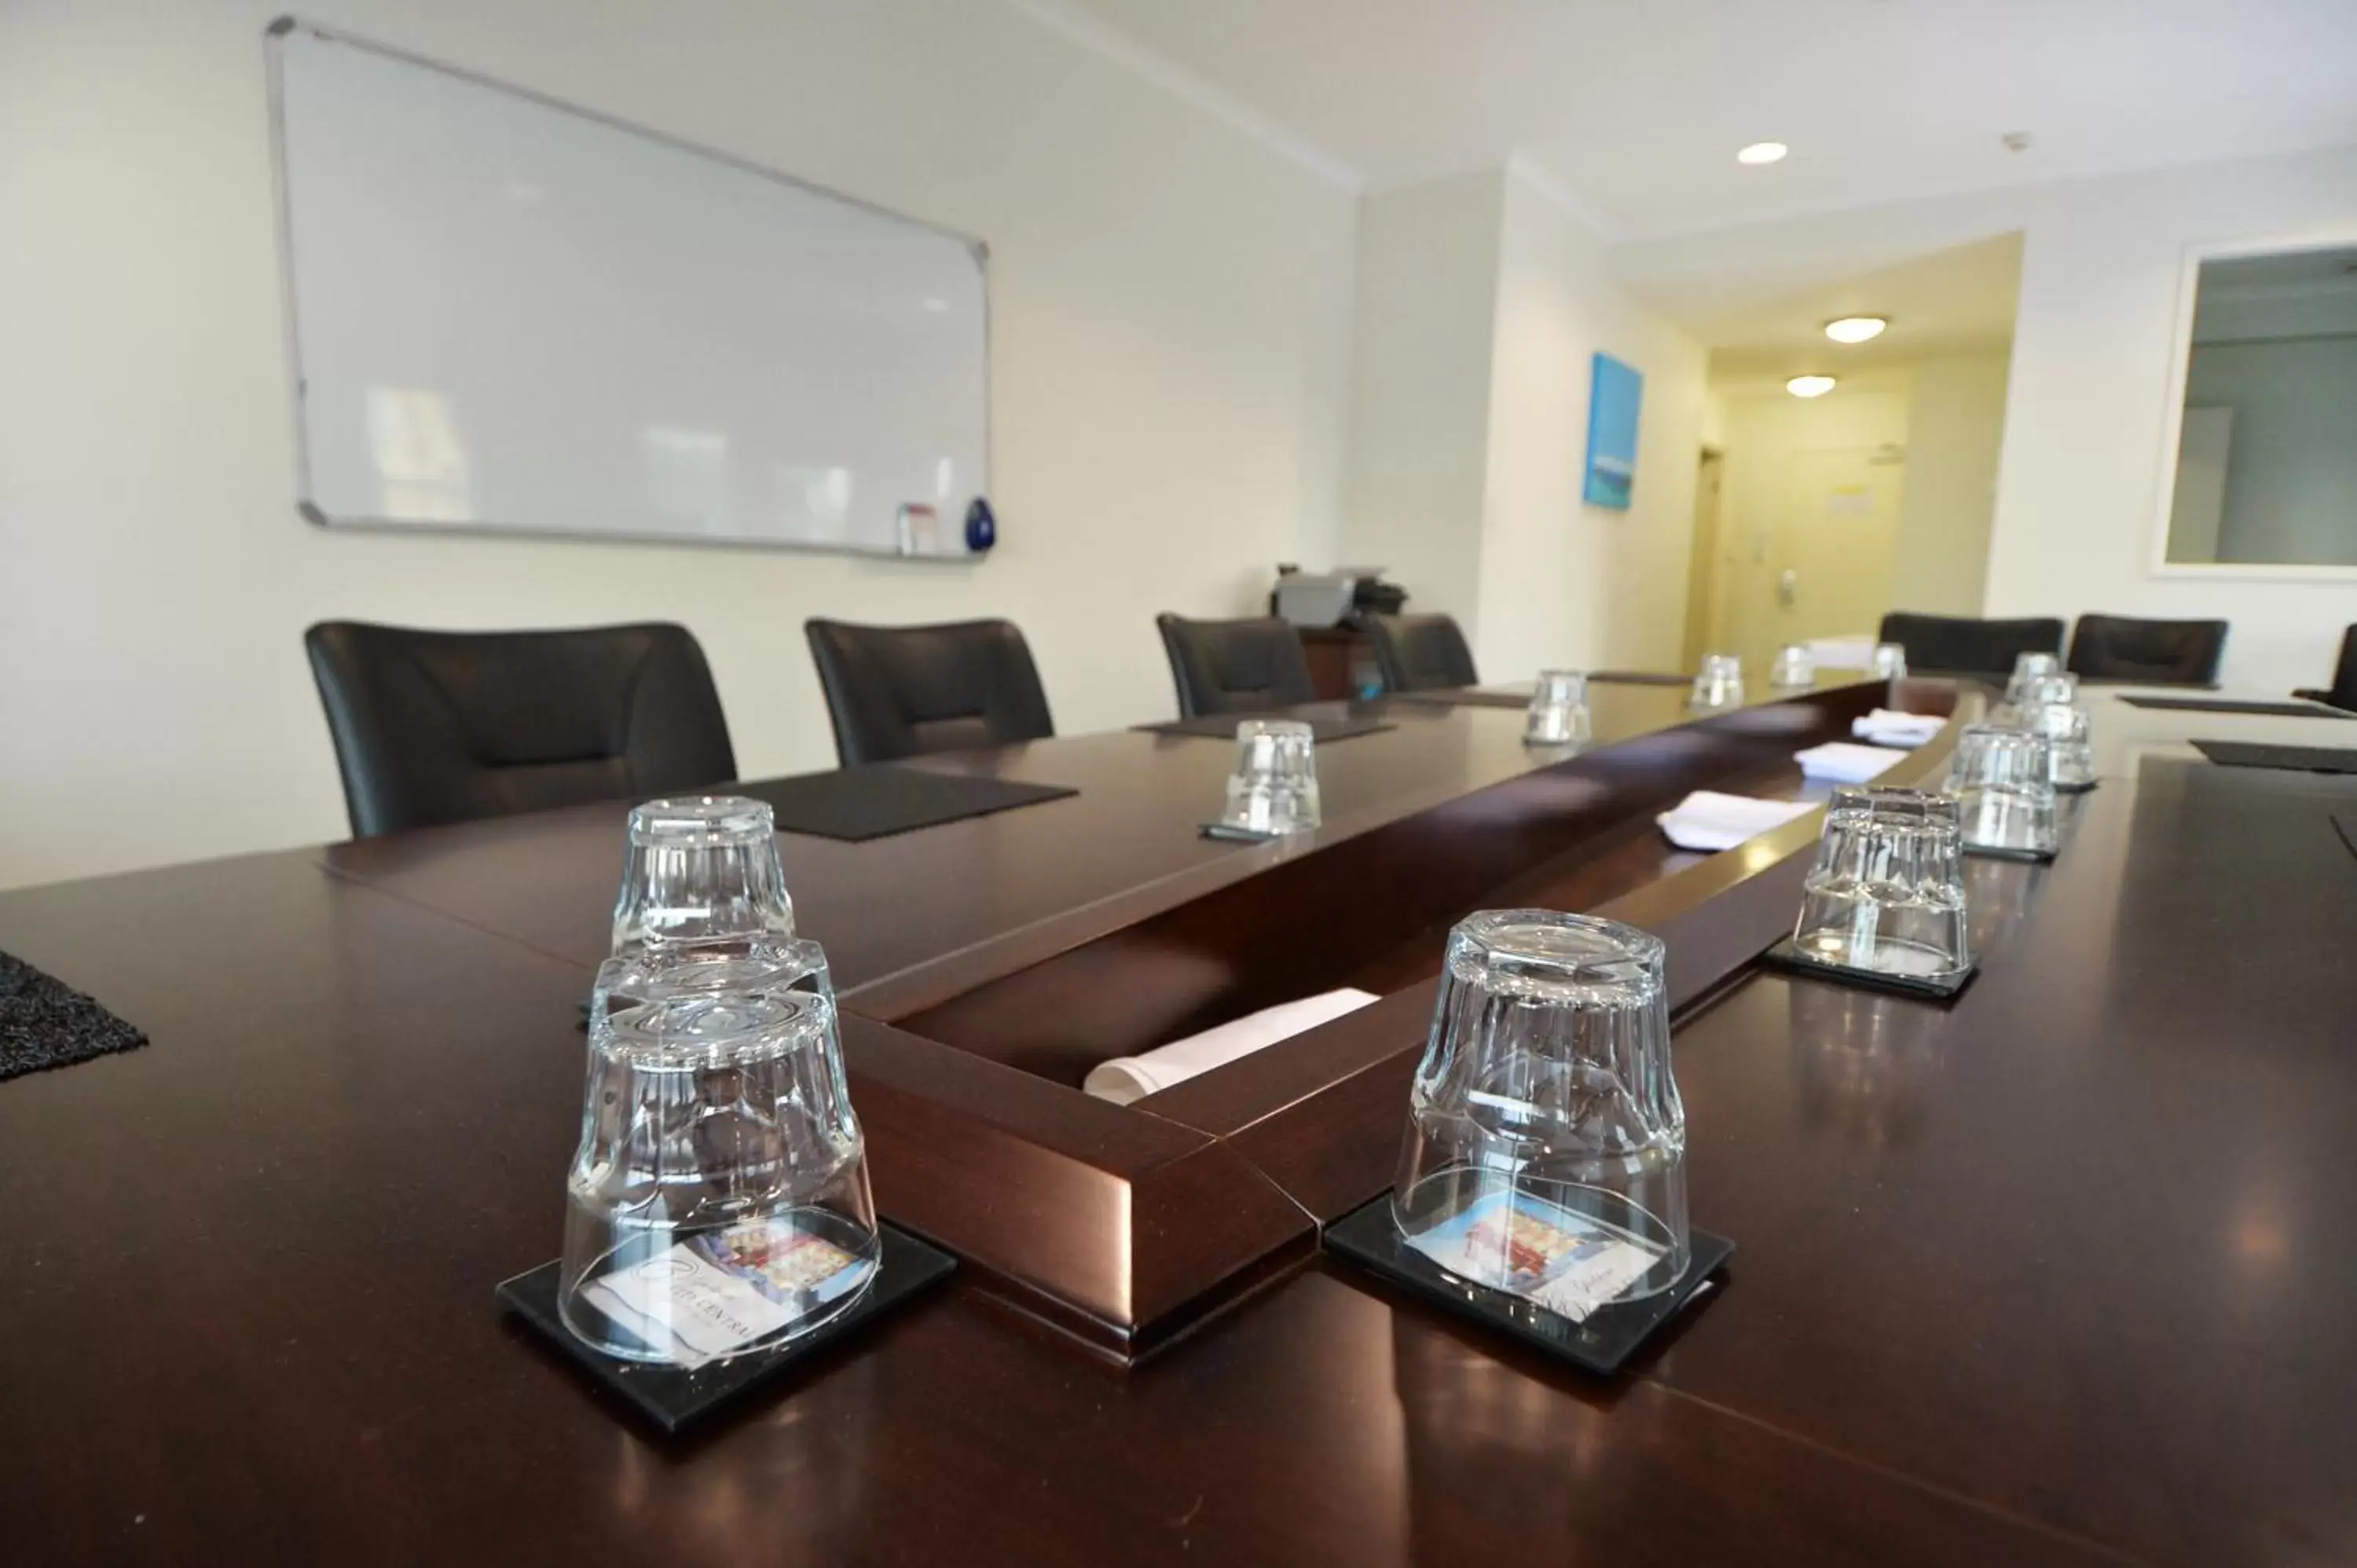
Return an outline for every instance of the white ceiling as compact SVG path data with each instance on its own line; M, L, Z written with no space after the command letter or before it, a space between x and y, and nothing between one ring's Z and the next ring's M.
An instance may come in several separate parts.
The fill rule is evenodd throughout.
M1034 15L1062 14L1141 58L1159 60L1339 159L1378 187L1493 166L1520 152L1621 235L1658 234L1944 191L2357 142L2357 0L1014 0ZM1763 138L1788 142L1792 156L1766 168L1738 167L1735 148ZM2007 152L1999 138L2020 130L2035 137L2029 152Z
M1780 387L1787 377L1805 373L1849 375L1948 354L1993 349L2010 343L2018 301L2022 237L2009 234L1929 254L1908 263L1691 322L1688 328L1711 350L1710 373L1714 384L1757 381ZM1842 316L1883 316L1890 324L1880 336L1864 344L1836 345L1823 335L1824 323Z

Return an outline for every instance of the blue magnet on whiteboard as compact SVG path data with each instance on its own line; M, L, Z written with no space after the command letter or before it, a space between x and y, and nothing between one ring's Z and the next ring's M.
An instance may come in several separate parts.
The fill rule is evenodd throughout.
M964 524L965 543L970 552L978 553L989 551L996 542L996 525L994 512L985 499L977 496L971 502L965 514Z

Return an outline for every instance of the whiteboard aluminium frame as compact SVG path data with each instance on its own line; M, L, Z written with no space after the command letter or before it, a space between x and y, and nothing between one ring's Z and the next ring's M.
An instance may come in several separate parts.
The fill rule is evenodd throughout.
M648 532L574 532L489 521L443 522L375 517L329 516L314 501L305 408L307 388L301 349L285 108L283 38L296 31L439 73L700 156L789 188L850 206L959 242L972 254L982 280L984 472L976 494L988 499L995 459L991 391L992 332L988 242L964 231L923 220L720 150L401 49L282 14L264 27L274 185L296 484L296 510L306 521L319 527L414 534L471 535L581 542L610 542L766 550L854 556L859 559L958 564L985 560L990 552L925 553L802 541Z
M2184 247L2170 344L2170 360L2157 477L2157 502L2147 572L2154 578L2224 580L2255 583L2357 583L2357 566L2330 564L2177 563L2168 557L2190 363L2201 269L2205 262L2346 247L2357 243L2357 228L2332 226L2255 240L2194 242Z

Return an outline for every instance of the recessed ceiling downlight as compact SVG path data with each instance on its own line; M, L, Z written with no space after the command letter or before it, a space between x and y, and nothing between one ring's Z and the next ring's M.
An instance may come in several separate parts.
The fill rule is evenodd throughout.
M1835 342L1846 344L1863 343L1879 336L1889 325L1886 317L1867 316L1841 317L1825 323L1824 329L1825 336Z
M1781 160L1788 155L1789 149L1785 144L1774 141L1764 141L1749 145L1739 149L1736 156L1740 164L1754 166L1772 164Z
M1807 399L1820 397L1832 391L1837 383L1835 377L1819 374L1805 374L1792 378L1785 384L1786 389L1792 396Z

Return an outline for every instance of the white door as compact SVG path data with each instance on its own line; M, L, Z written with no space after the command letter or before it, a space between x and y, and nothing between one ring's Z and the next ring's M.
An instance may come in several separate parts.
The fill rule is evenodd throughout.
M1787 643L1852 634L1872 635L1889 607L1904 466L1900 448L1866 448L1795 452L1788 460L1780 511L1764 569L1746 574L1746 603L1731 627L1748 674L1762 679L1777 650Z

